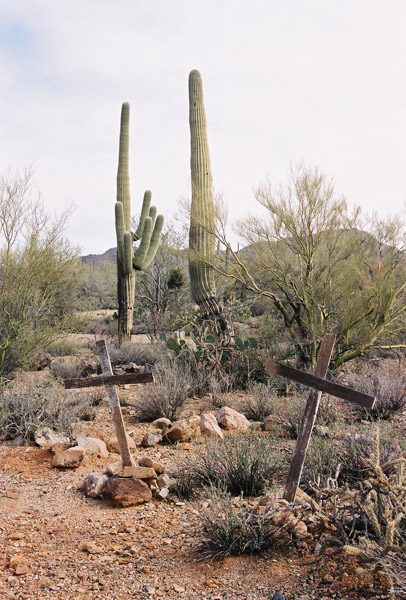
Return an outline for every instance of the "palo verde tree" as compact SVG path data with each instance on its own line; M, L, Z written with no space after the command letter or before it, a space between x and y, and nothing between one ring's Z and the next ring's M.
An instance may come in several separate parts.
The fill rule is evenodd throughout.
M192 198L190 212L189 251L189 272L192 297L200 309L202 321L209 323L211 329L222 335L230 333L231 329L229 320L216 293L215 272L212 265L215 254L215 238L214 234L215 216L211 167L207 135L206 118L203 100L203 91L201 75L196 69L189 74L189 116L191 147L191 172Z
M384 220L374 216L362 220L359 209L350 214L345 199L335 193L333 182L317 168L301 166L291 170L288 184L275 187L268 183L256 189L256 198L265 210L260 217L249 217L238 223L238 230L248 244L241 253L233 252L225 237L224 228L218 231L218 236L232 255L227 272L222 266L216 265L217 270L238 281L254 293L269 298L281 319L294 347L299 366L309 366L315 364L321 339L326 331L336 334L337 340L331 367L336 367L363 354L368 349L392 345L405 327L406 305L406 278L405 231L404 224L398 217Z
M17 369L35 366L38 357L51 342L62 335L76 331L83 321L77 316L74 304L74 293L79 271L77 253L63 236L69 211L52 220L45 212L42 202L33 196L31 171L22 173L9 171L0 177L0 377Z
M119 161L117 179L117 200L115 206L115 222L117 242L117 280L118 302L118 339L120 345L131 338L131 331L133 323L135 284L135 273L148 267L154 258L159 244L164 219L162 215L157 215L157 208L151 205L151 191L145 191L139 223L135 232L131 231L131 206L129 176L129 118L130 108L128 103L123 103L121 117L119 155ZM133 243L140 240L138 247L134 249Z

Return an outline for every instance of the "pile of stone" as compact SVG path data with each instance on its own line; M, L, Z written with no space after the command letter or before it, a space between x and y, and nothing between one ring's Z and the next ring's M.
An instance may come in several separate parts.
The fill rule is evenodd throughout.
M162 418L156 420L151 424L154 429L153 432L146 433L141 441L141 445L148 447L153 446L158 443L165 443L174 444L178 442L182 443L186 443L203 436L219 439L224 439L224 431L243 432L252 429L253 425L243 414L231 408L224 406L215 413L208 412L177 421L172 423L169 419Z
M289 502L282 497L284 491L280 489L275 493L270 493L256 500L254 505L242 509L242 516L253 526L259 525L265 520L268 533L276 545L285 546L293 543L299 550L306 552L315 539L319 538L320 534L325 530L328 524L327 518L321 510L320 505L299 488L294 502Z
M172 499L177 499L175 492L175 481L165 473L165 468L159 463L148 457L142 457L138 462L137 466L122 467L121 461L108 466L105 473L90 473L83 482L83 492L90 497L110 500L116 507L127 507L145 503L149 501L154 497L161 500L169 498L172 493Z

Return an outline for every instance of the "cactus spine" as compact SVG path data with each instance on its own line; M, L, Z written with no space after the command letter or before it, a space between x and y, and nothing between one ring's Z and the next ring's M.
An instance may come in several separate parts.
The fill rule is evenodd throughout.
M229 324L223 313L222 307L216 295L214 272L212 265L215 255L215 214L213 198L212 179L203 96L202 80L200 74L196 69L189 74L189 118L191 142L191 170L192 198L190 216L189 245L189 270L192 298L200 308L202 319L211 322L219 333L229 332Z
M123 103L121 114L119 153L119 160L117 178L117 200L115 206L115 222L117 242L117 268L118 312L118 336L120 344L131 338L131 332L133 321L135 286L135 271L140 270L145 270L154 259L160 240L164 219L162 215L156 215L157 211L155 207L151 205L151 191L145 191L139 224L135 232L131 232L131 204L129 178L129 120L130 108L128 103ZM134 249L133 242L140 240L138 248Z

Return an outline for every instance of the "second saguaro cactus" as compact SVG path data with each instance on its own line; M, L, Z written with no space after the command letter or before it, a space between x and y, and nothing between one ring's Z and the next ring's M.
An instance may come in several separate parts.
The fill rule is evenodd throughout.
M189 76L189 116L191 147L191 174L192 196L190 215L189 246L189 270L192 298L199 306L203 320L211 322L218 333L223 333L229 330L229 324L217 297L213 265L215 254L215 214L211 168L207 135L206 119L203 98L202 80L199 71L193 70Z
M120 344L131 338L131 332L133 321L135 286L135 271L140 270L145 270L154 259L160 240L164 219L162 215L158 215L155 207L151 205L151 191L145 191L139 223L135 232L131 232L131 204L129 178L129 122L130 108L128 103L123 103L121 114L119 155L119 161L117 177L117 200L115 206L115 222L117 242L117 271L118 309L118 336ZM139 246L135 250L133 242L140 240Z

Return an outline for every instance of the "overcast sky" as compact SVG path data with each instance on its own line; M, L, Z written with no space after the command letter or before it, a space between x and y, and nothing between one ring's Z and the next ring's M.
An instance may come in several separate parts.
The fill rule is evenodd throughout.
M406 4L405 0L97 0L0 0L0 171L32 164L37 184L50 211L71 201L77 206L68 230L69 239L80 246L83 254L101 252L115 245L114 209L121 102L130 101L130 171L133 214L139 213L144 189L151 189L154 203L167 218L179 211L177 200L189 192L188 73L195 68L202 73L214 185L227 201L231 220L257 210L253 190L268 177L272 181L284 180L290 165L303 161L318 165L335 180L337 191L369 211L401 213L406 195Z

